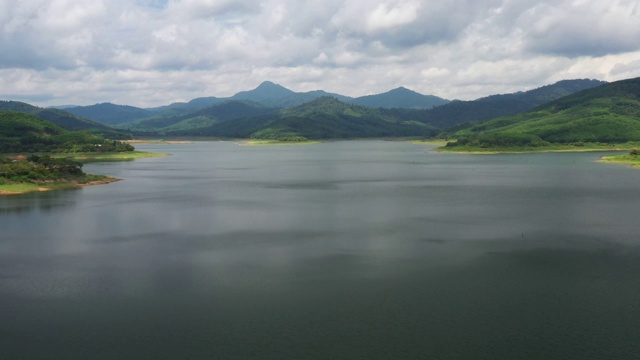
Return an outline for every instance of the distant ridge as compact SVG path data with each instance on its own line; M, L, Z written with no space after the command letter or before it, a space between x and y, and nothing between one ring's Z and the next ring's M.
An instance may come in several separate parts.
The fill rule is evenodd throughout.
M451 101L432 95L423 95L403 87L399 87L388 92L380 94L360 97L353 99L351 102L358 105L373 107L392 108L423 109L427 109L446 104Z
M577 92L537 107L529 112L495 119L458 131L453 135L460 138L457 145L468 145L488 147L509 145L528 146L542 146L549 143L622 143L629 141L640 141L640 77L610 83Z
M371 107L418 109L425 109L448 103L450 101L431 95L423 95L411 90L401 87L382 94L366 96L355 98L321 90L316 90L305 92L295 92L283 86L270 81L264 81L252 90L242 91L230 97L225 98L217 97L200 97L187 102L180 102L158 107L144 109L126 105L118 105L106 103L68 108L65 110L107 125L118 126L146 119L171 118L188 114L229 101L250 101L271 108L288 108L297 106L325 96L336 98L342 102Z
M102 103L89 106L82 106L64 109L67 111L82 117L88 118L106 125L117 125L153 115L153 112L143 109L126 105L117 105L110 103Z
M196 98L187 103L176 103L168 106L149 109L106 103L83 107L77 107L71 110L102 123L113 124L120 128L160 134L181 134L185 136L200 136L199 129L208 136L243 136L257 131L257 124L265 126L278 120L281 115L274 115L277 110L282 109L284 115L291 109L328 97L345 104L369 109L394 110L395 114L386 116L401 122L408 116L414 121L444 130L452 127L482 122L498 117L512 115L528 111L540 105L581 90L605 84L599 80L580 79L561 81L532 90L491 96L471 101L451 101L431 95L423 95L402 86L384 93L353 98L320 90L305 92L296 92L271 81L264 81L252 90L242 91L228 98L208 97ZM301 127L293 132L300 132L317 139L317 133L308 132L317 123L295 121ZM363 126L364 124L339 114L327 112L331 106L315 112L312 117L322 114L348 120ZM386 132L364 131L354 128L352 132L366 135ZM366 118L372 119L384 112L379 111L377 116L358 108L356 112L367 113ZM344 137L345 133L323 131L336 137ZM416 136L424 136L424 128L416 128ZM397 128L386 134L398 134ZM220 125L231 120L234 124ZM334 126L341 127L342 123L336 122ZM418 113L407 113L408 109ZM457 130L445 130L445 133ZM324 105L328 104L325 98Z
M446 128L465 123L478 123L495 118L525 112L545 103L571 94L576 92L606 84L604 81L585 79L564 80L529 91L495 95L490 96L471 101L453 101L447 104L427 110L426 119L428 123L441 128Z
M420 122L423 110L371 108L342 102L333 97L325 96L298 106L280 110L276 113L268 114L218 123L206 128L173 133L177 135L191 136L195 135L204 136L268 139L286 141L310 139L382 137L415 136L432 136L438 133L439 129Z
M268 81L263 81L259 86L252 90L246 91L242 91L236 94L229 99L232 100L247 100L259 102L269 102L274 100L291 96L297 93L278 84Z
M199 128L205 128L217 123L272 113L279 109L269 107L253 102L247 101L229 100L186 114L182 115L159 117L154 117L137 121L133 123L126 124L129 129L137 131L159 131L163 132L180 131L186 131Z
M41 119L56 125L66 130L75 131L86 131L112 139L126 139L132 137L124 131L114 129L98 122L85 118L64 110L53 108L40 108L26 103L15 101L0 101L0 111L14 111L33 115Z

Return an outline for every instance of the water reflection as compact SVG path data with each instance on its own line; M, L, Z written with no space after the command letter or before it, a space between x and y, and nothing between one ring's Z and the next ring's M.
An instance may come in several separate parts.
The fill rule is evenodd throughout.
M638 350L640 307L638 229L637 221L640 171L592 163L597 154L538 154L486 157L429 153L417 145L381 142L349 142L298 148L251 148L228 143L200 143L152 150L175 153L172 157L131 162L95 164L86 171L115 175L124 181L74 192L35 194L0 202L0 329L0 347L8 358L47 358L56 353L65 358L225 358L518 358L526 354L532 358L591 359L604 358L633 359Z
M10 214L16 214L37 211L47 212L66 207L72 207L76 204L78 193L82 189L70 189L68 190L52 191L40 192L36 192L19 195L4 196L0 197L0 216Z

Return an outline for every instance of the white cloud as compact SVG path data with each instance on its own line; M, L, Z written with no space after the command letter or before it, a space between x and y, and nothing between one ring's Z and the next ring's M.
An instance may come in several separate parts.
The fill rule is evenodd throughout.
M371 32L376 32L381 30L385 30L412 23L417 19L418 15L417 13L420 8L420 3L416 1L412 1L408 2L402 2L394 4L383 3L378 5L373 12L369 14L367 21L367 30Z
M634 0L619 0L607 3L597 0L452 0L447 2L427 0L135 0L6 0L0 3L0 98L18 98L42 105L66 103L88 104L107 101L143 106L153 106L204 96L226 96L254 87L264 80L271 80L298 91L321 89L353 96L382 92L400 86L448 98L471 99L492 94L528 89L566 78L596 78L609 81L640 76L640 26L640 6Z

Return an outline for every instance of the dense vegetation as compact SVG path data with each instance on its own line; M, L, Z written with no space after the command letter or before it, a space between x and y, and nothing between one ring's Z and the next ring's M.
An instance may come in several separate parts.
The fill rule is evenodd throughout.
M243 91L227 98L208 97L198 98L186 103L177 103L157 108L145 109L107 103L65 109L104 123L113 124L137 137L199 137L279 139L301 139L413 136L418 137L431 136L437 133L447 134L459 129L437 131L457 124L481 122L492 118L524 112L544 103L583 89L599 85L604 82L592 80L568 80L529 91L503 95L497 95L472 101L450 101L430 95L423 95L401 87L382 94L353 98L320 90L305 92L295 92L277 84L266 81L253 90ZM339 110L325 103L318 106L317 99L332 98L352 108ZM313 112L302 111L306 104L312 104Z
M159 135L174 131L182 131L199 128L207 128L218 122L226 121L211 113L211 109L220 109L220 105L231 104L250 104L254 109L259 109L259 113L248 114L244 113L246 109L239 108L237 113L227 110L225 117L233 114L232 120L264 115L282 109L298 106L326 96L332 97L346 103L371 107L425 109L444 104L449 101L432 95L425 95L403 88L394 89L386 93L353 98L320 90L305 92L295 92L272 82L265 81L256 88L248 91L242 91L228 98L206 97L194 99L186 103L174 103L170 105L147 109L111 104L98 104L90 106L69 108L65 110L90 118L104 124L116 125L121 128L131 129L135 132L152 132Z
M455 101L427 110L424 121L434 126L444 128L449 128L460 124L469 123L473 124L483 122L495 118L522 113L553 100L558 99L576 92L605 84L600 81L583 79L585 80L566 80L525 92L520 92L509 94L495 95L471 101Z
M0 185L19 183L40 183L50 181L63 181L80 178L87 175L82 170L82 164L68 159L60 158L52 158L47 155L44 156L32 155L25 160L13 160L0 157Z
M640 141L640 78L615 82L579 92L545 104L527 113L495 119L459 130L453 134L459 141L451 143L449 147L469 146L486 148L512 146L546 146L550 144L574 144L579 146L586 143L623 143L631 141Z
M152 131L159 134L170 134L173 132L177 132L210 127L217 123L269 114L277 111L277 109L266 107L257 103L245 101L226 101L191 113L171 116L156 116L148 119L144 119L130 124L122 125L136 132L147 131Z
M632 150L629 154L610 156L606 156L601 159L602 162L614 163L623 164L629 165L633 167L640 167L640 152L637 148Z
M616 142L637 138L632 109L638 109L635 100L624 97L608 97L586 100L580 97L562 98L579 90L593 88L604 83L596 80L567 80L526 92L491 96L473 101L456 101L426 110L429 101L448 102L435 97L422 95L407 89L399 88L383 94L354 98L317 91L297 93L271 82L265 82L253 90L240 92L229 98L198 98L189 102L153 109L145 109L105 103L87 107L79 107L74 110L106 122L120 122L121 131L113 129L62 110L39 108L19 102L1 102L0 107L33 114L69 130L84 130L82 135L71 135L24 136L19 139L4 139L3 146L18 151L98 151L117 150L118 142L103 143L89 135L101 135L114 139L133 135L139 137L192 137L247 138L292 141L308 139L386 137L454 137L460 140L450 146L482 147L544 147L551 143ZM535 107L559 98L564 100L554 102L554 107ZM549 124L543 124L537 120L545 116L554 118ZM78 147L63 146L65 136ZM575 112L580 105L584 108L584 112ZM609 122L603 123L601 117L607 117ZM598 91L610 92L607 88ZM523 115L505 117L519 113Z
M13 101L0 101L0 111L12 111L21 112L33 115L43 120L45 120L66 130L87 132L95 135L117 140L128 139L132 137L130 133L122 130L117 130L96 122L76 115L64 110L49 108L45 109L21 102Z
M66 109L67 111L76 115L96 121L102 124L106 124L111 126L134 121L140 119L149 117L154 115L153 111L143 109L131 106L123 105L117 105L109 103L102 103L89 106L79 106Z
M0 153L37 152L121 152L134 150L133 146L116 140L107 140L102 137L88 132L68 131L47 121L26 113L11 111L0 111Z
M359 105L371 107L378 107L390 109L394 108L415 109L428 109L447 104L449 101L433 95L423 95L403 87L399 87L382 94L371 95L359 97L347 102Z
M308 103L295 107L282 110L276 113L219 123L207 128L181 132L173 134L225 137L232 137L277 140L284 141L300 141L306 139L352 138L414 136L420 136L424 137L436 135L439 130L420 121L422 110L396 109L379 109L347 104L331 97L322 97Z

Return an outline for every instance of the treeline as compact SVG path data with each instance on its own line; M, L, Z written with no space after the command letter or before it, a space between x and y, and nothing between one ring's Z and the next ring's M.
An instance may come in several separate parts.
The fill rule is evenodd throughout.
M537 136L528 134L517 134L506 133L502 134L488 134L461 138L454 142L448 142L446 147L453 147L464 146L486 148L509 147L541 147L550 145L550 143Z
M59 135L51 136L43 136L35 134L26 134L22 136L13 138L0 137L0 153L24 153L61 152L65 153L84 152L122 152L133 151L135 148L130 144L114 140L109 140L98 136L80 132L66 132Z
M14 160L0 157L0 184L23 183L34 183L50 181L59 181L77 178L87 175L82 170L82 164L69 159L59 158L53 158L47 155L42 156L32 155L25 160Z

